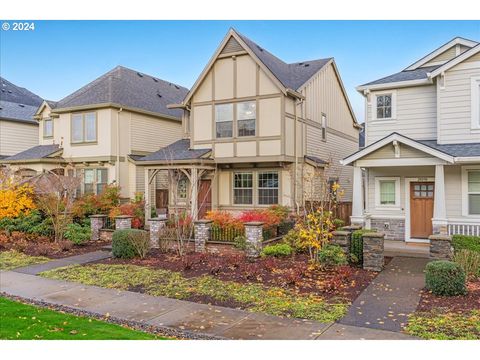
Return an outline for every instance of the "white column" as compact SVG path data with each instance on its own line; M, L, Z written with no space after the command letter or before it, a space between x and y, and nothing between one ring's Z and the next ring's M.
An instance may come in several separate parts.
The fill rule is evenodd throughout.
M435 178L434 201L434 207L432 223L433 229L434 234L447 234L447 224L448 224L446 212L445 187L444 165L435 165Z
M352 212L351 221L352 225L364 225L363 197L362 174L362 169L357 166L353 166L353 189L352 208Z
M145 168L144 172L145 180L144 178L145 186L145 190L144 188L145 193L144 197L145 205L145 225L146 227L150 226L148 221L150 218L150 189L149 172L148 168Z
M199 220L197 219L198 213L198 200L197 202L198 196L198 171L196 168L192 168L191 171L191 178L190 176L191 184L191 215L194 221Z

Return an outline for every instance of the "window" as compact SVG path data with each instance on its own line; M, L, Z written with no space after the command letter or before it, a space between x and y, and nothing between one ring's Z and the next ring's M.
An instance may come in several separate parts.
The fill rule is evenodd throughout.
M253 204L253 173L234 173L234 182L233 186L234 196L234 204Z
M391 93L377 94L374 95L374 107L375 105L374 113L375 119L395 119L395 111L394 107L396 94L393 92L389 92Z
M233 133L232 129L233 125L233 104L221 104L215 106L216 135L217 138L221 138L232 137Z
M326 141L327 123L326 115L324 114L322 114L321 121L321 127L322 133L321 131L322 140L325 141Z
M96 193L99 194L103 192L108 183L108 170L106 169L97 169L96 172L97 172L96 187Z
M375 179L375 185L376 195L375 202L377 207L386 207L384 208L393 207L400 207L400 177L382 177Z
M53 137L53 120L49 118L50 119L44 119L43 126L43 137L45 138L49 137Z
M90 194L94 193L94 178L95 172L94 174L94 169L85 169L84 172L84 179L83 183L84 183L83 193L86 194Z
M95 142L97 139L97 134L96 113L84 113L80 114L72 114L71 127L72 127L71 131L72 143Z
M97 169L83 169L83 194L100 194L104 190L108 183L108 169L101 168Z
M265 205L278 204L278 172L260 172L258 175L258 203L261 205Z
M471 124L471 129L480 129L480 77L475 77L471 79L471 117L472 115Z
M182 176L179 180L178 182L177 191L177 197L180 199L186 199L187 197L187 180L186 176Z
M251 101L249 102L237 103L237 115L238 135L239 137L246 136L255 136L256 120L256 101Z
M467 172L468 184L467 188L468 200L468 215L480 215L480 170L471 170Z

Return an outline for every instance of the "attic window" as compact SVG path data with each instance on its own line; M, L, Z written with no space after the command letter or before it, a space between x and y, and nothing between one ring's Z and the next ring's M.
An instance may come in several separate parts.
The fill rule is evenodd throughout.
M137 74L139 77L143 77L143 74L139 72L137 72Z

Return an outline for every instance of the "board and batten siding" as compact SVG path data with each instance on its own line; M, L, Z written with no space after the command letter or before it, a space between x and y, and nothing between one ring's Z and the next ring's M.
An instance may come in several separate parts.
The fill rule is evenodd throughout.
M396 118L391 120L389 119L383 119L375 120L373 117L376 107L373 102L375 98L374 93L370 94L367 104L367 117L366 146L385 137L393 132L397 132L408 137L420 140L429 140L436 139L437 135L437 97L435 84L426 86L421 86L396 89Z
M438 86L438 92L439 104L438 108L439 116L439 124L438 135L439 143L445 144L452 143L467 143L480 142L480 130L471 130L471 113L472 109L471 102L471 77L480 77L480 55L478 55L478 60L473 59L469 62L464 63L479 64L475 67L465 69L460 66L454 67L445 73L445 87Z
M39 126L34 124L26 124L14 121L0 120L0 155L13 155L35 146L39 144Z

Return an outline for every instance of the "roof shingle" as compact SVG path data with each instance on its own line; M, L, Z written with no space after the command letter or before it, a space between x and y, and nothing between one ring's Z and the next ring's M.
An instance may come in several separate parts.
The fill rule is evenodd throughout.
M480 143L473 143L451 144L438 144L436 140L416 140L419 142L434 149L455 157L473 157L480 156Z
M371 82L361 85L363 86L392 83L397 82L416 80L427 79L427 73L431 72L437 68L442 65L435 66L431 66L419 68L414 70L406 71L402 71Z
M33 116L43 100L37 95L24 88L19 87L0 76L0 118L18 121L27 123L38 124L33 118Z
M153 153L148 155L141 158L137 158L137 161L167 161L190 160L197 159L201 158L210 152L211 152L211 149L190 149L190 139L181 139Z
M53 144L49 145L39 145L28 149L24 151L11 156L4 159L5 161L30 160L45 158L61 150L60 146L57 144Z

